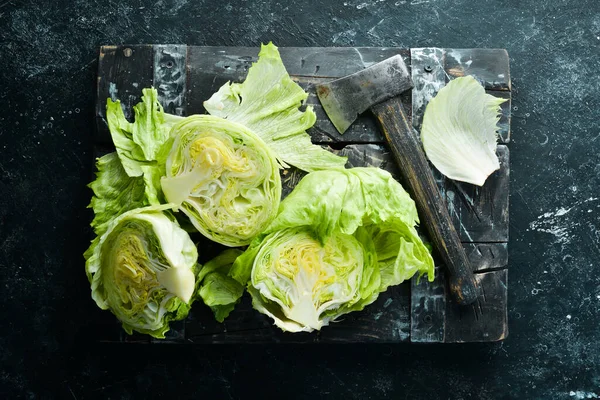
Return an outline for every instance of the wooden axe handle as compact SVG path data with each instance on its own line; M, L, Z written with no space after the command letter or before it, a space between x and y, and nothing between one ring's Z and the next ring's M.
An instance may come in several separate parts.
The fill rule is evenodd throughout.
M468 258L448 213L446 204L439 191L419 140L408 121L399 98L395 97L371 107L373 113L378 121L391 149L409 191L415 201L420 217L421 224L424 225L437 252L447 267L450 289L457 302L464 305L474 302L478 295L477 287Z

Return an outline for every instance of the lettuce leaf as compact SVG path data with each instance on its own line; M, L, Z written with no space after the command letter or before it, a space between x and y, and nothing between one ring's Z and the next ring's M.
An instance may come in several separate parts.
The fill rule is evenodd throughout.
M204 102L205 109L212 115L240 123L253 131L269 146L274 150L280 163L286 168L288 164L309 172L324 169L336 169L343 168L347 158L338 156L311 143L310 137L305 131L315 123L316 115L310 106L304 111L298 110L308 95L302 88L291 79L286 70L276 46L270 43L266 45L262 45L258 61L252 65L243 83L226 83L208 100Z
M434 277L434 264L431 256L415 229L419 217L414 202L397 181L386 171L376 168L355 168L346 170L319 171L310 173L301 180L289 196L281 203L277 217L265 231L253 241L245 252L237 258L228 274L240 284L247 285L256 309L270 316L281 329L294 332L318 329L348 312L360 310L375 300L379 293L416 275L426 274L431 282Z
M436 168L443 174L452 179L482 186L489 175L500 168L499 160L496 154L497 140L497 124L500 118L500 105L507 99L500 99L486 93L484 88L473 76L465 76L450 81L428 104L424 115L421 132L421 138L426 155Z
M132 177L144 175L145 167L156 165L157 157L161 148L168 138L171 127L184 118L165 113L158 100L158 94L156 88L144 88L141 102L134 106L134 122L129 122L125 117L120 101L113 101L107 98L107 106L106 113L108 126L119 157L127 174Z
M242 251L237 249L227 249L219 255L208 262L200 269L197 278L196 296L201 298L206 305L210 307L214 314L217 321L222 322L229 314L240 300L244 291L244 286L229 276L228 275L230 269L236 258L242 254Z
M106 228L106 224L114 218L127 211L151 204L146 194L146 186L142 177L136 176L132 177L128 176L116 152L112 152L97 159L96 166L97 170L96 175L96 179L88 185L92 189L94 194L91 200L89 207L93 209L94 213L94 218L91 224L96 234L101 235Z

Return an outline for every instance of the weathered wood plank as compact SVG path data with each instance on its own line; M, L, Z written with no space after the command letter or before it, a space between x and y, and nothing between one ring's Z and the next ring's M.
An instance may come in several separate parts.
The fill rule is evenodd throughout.
M209 308L198 303L188 318L185 341L195 343L233 343L237 342L256 343L284 342L289 343L324 342L330 343L343 342L402 342L408 340L410 332L410 286L408 282L391 288L386 292L381 294L375 303L368 306L362 311L345 315L320 331L309 334L285 334L278 328L274 326L271 319L257 312L252 308L249 296L245 295L243 300L222 324L216 322Z
M187 46L181 45L156 45L154 48L154 86L157 90L159 101L167 113L181 116L185 115L187 88L187 68L186 64L187 54Z
M312 47L281 47L279 50L285 66L289 74L297 76L334 78L344 76L356 72L385 59L400 53L406 60L409 56L409 50L392 47L388 48L356 47L330 47L326 48ZM244 47L236 47L190 46L189 51L194 54L194 60L203 60L199 63L190 62L190 66L198 72L220 77L226 77L226 80L238 81L244 78L248 69L258 58L258 48Z
M107 98L121 101L126 118L131 119L134 105L139 102L143 88L150 87L153 82L153 49L151 45L138 45L134 46L101 46L100 51L96 107L97 127L95 141L100 144L111 144L112 142L105 117L106 103Z
M447 302L445 342L449 343L462 342L484 342L504 340L508 334L507 307L507 284L508 270L501 270L474 274L481 289L481 293L477 302L469 306L459 306L451 300Z
M446 178L443 191L452 220L463 242L508 242L509 222L509 179L510 175L509 160L509 149L501 144L496 150L502 167L490 176L482 187L452 180Z
M443 49L437 48L411 48L412 78L414 86L412 90L412 126L420 133L423 116L427 105L430 101L445 84L444 57L444 53Z
M411 279L411 333L410 338L411 342L420 343L427 343L444 342L445 338L446 310L446 303L449 296L446 286L445 267L440 267L436 266L435 273L435 281L429 282L425 277L419 280L415 279Z
M471 75L477 78L487 90L511 91L511 86L509 60L508 52L504 49L445 49L445 70L450 79L467 75Z
M501 144L507 144L510 142L511 130L510 131L511 123L511 102L512 92L508 91L498 91L486 90L487 93L492 95L496 97L506 99L507 101L501 104L501 114L500 119L497 125L498 127L498 136L499 134L498 142Z
M410 316L410 283L406 282L400 285L392 287L380 295L376 301L361 311L348 314L341 317L338 321L331 324L320 332L320 342L404 342L409 340L411 323Z
M464 246L474 271L479 272L486 272L492 270L504 269L508 268L508 247L506 242L501 243L464 243Z

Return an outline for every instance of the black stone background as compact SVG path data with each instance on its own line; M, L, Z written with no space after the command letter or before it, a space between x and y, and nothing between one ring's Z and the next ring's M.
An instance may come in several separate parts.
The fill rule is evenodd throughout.
M395 0L297 1L119 0L65 1L1 0L0 5L0 355L0 398L128 399L133 398L203 398L214 399L267 398L430 399L579 399L600 397L600 290L599 265L600 95L600 2L593 0L507 1ZM94 128L94 94L98 49L101 44L161 43L256 46L271 39L279 46L329 46L474 47L507 48L511 57L513 84L513 140L511 144L511 205L509 295L510 336L504 343L476 345L211 345L193 346L147 345L100 345L79 334L89 321L98 319L102 312L92 302L84 272L83 251L88 245L90 213L86 208L91 194L85 186L92 175L92 135Z

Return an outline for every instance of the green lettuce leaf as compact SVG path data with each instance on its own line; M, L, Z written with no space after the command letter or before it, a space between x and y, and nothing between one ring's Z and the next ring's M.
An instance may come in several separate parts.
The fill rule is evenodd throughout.
M424 115L421 134L424 149L429 159L441 173L452 179L482 186L489 175L500 168L499 160L496 154L497 140L497 124L500 118L501 105L507 99L500 99L486 93L482 85L473 76L465 76L450 81L428 104Z
M319 146L312 144L309 136L305 131L315 123L316 116L310 105L305 112L298 110L308 95L303 89L290 78L283 64L276 45L262 45L258 61L252 65L243 83L226 83L208 100L204 102L205 109L212 115L240 123L254 132L269 146L274 150L280 163L287 168L289 164L306 171L343 168L347 158L337 156Z
M230 268L237 257L242 254L242 251L237 249L228 249L204 265L200 270L197 277L197 286L196 293L213 312L217 321L222 322L229 314L240 300L244 291L244 286L229 276L228 275Z
M96 179L88 185L93 191L94 194L89 205L94 211L94 218L91 225L97 235L101 235L105 230L108 222L125 212L133 209L145 206L150 204L149 200L146 194L146 186L142 177L132 177L128 176L122 165L116 152L112 152L97 159L96 166L97 170L96 175Z
M84 255L86 262L86 273L92 289L92 297L101 309L111 311L121 322L124 330L130 334L134 331L145 333L157 338L164 338L165 332L169 330L169 322L185 318L189 311L195 284L195 272L198 255L197 250L189 235L178 226L174 218L165 212L173 205L163 205L135 209L124 213L109 222L105 232L94 240Z
M431 282L434 277L434 265L432 257L420 238L415 228L418 218L415 204L399 183L386 171L375 168L355 168L346 170L318 171L306 175L280 206L278 215L268 228L252 242L246 251L236 259L228 275L241 284L247 284L256 309L270 316L281 329L294 332L318 329L348 312L360 310L377 299L379 293L414 276L426 274Z
M158 100L158 94L155 88L144 88L142 92L142 101L134 106L134 122L129 122L125 117L120 101L107 100L106 116L110 132L118 154L125 170L129 176L142 176L146 167L155 165L159 151L168 138L171 127L183 118L165 113Z

